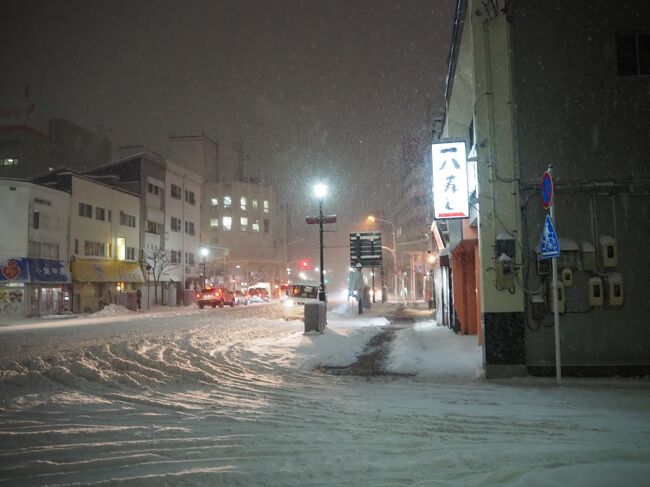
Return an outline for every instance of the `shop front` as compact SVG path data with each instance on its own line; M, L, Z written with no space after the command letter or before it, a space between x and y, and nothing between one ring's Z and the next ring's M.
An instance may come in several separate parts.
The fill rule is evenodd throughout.
M60 260L50 259L20 257L16 258L0 259L0 317L30 317L61 314L71 311L70 306L70 275L67 265Z
M137 298L136 294L138 286L145 282L141 268L137 262L96 259L77 259L71 262L73 286L73 312L78 313L92 313L102 309L109 304L116 304L124 306L132 310L137 310Z

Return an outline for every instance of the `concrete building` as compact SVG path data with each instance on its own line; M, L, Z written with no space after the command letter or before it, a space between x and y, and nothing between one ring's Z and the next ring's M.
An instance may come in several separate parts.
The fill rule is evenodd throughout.
M68 255L68 241L70 202L70 193L21 180L0 179L0 226L3 230L0 234L0 320L4 317L28 317L63 313L70 310L70 275Z
M287 251L287 207L278 199L275 189L254 181L212 182L205 183L202 213L202 241L208 252L206 259L206 273L208 278L223 282L238 289L260 282L269 282L278 287L286 283ZM223 272L219 272L224 267Z
M478 221L476 246L467 221L450 220L439 226L449 253L462 246L474 248L463 266L451 259L454 282L453 304L457 315L471 315L466 304L460 305L456 282L465 280L462 289L471 289L470 276L475 276L487 378L529 374L553 375L556 361L552 304L551 265L540 256L539 247L546 214L539 197L539 181L550 163L555 177L555 228L559 237L560 323L562 373L580 375L647 374L650 369L650 336L646 323L650 308L642 281L650 265L643 222L650 216L650 175L648 162L650 106L647 102L650 66L642 50L650 37L650 3L640 0L626 2L546 1L519 0L507 3L503 11L479 0L459 0L450 61L441 139L464 140L476 167ZM547 35L542 29L553 24L554 35Z
M51 144L47 124L43 119L36 106L28 97L21 100L14 100L10 102L5 102L0 108L0 178L29 178L36 174L42 173L48 170L49 166Z
M87 173L89 177L129 190L141 196L140 202L139 241L142 252L138 258L142 264L148 286L143 290L146 302L173 305L191 301L194 289L201 286L200 271L198 260L200 241L200 231L202 180L198 175L141 147L141 153L95 168Z
M179 163L190 171L201 176L204 181L209 182L217 182L220 178L220 171L218 166L219 158L219 148L217 143L209 137L204 134L196 135L178 136L174 135L170 136L170 146L169 159Z
M66 169L59 169L33 179L38 183L67 192L70 196L68 242L73 285L72 310L77 313L92 313L111 303L123 305L132 309L136 309L136 290L144 281L138 261L140 247L138 225L140 219L140 198L138 194L104 184L87 177Z
M25 98L0 107L0 177L28 179L49 170L63 167L81 172L109 161L111 157L111 143L104 137L98 136L85 128L65 119L57 118L46 121L30 98Z

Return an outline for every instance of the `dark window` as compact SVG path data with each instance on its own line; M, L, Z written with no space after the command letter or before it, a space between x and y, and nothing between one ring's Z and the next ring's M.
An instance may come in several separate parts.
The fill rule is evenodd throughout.
M90 218L92 218L92 206L84 203L79 203L79 216Z
M75 249L74 251L76 255L77 253L78 255L79 251L78 239L75 239L74 247Z
M616 33L617 68L618 75L623 76L631 76L650 75L650 34L646 33Z
M38 229L40 224L40 215L39 211L34 211L33 216L33 227L34 229Z
M177 185L173 184L171 184L171 194L172 198L181 200L181 193L182 195L181 187Z
M269 233L270 227L270 222L268 219L264 219L263 221L264 233Z
M135 228L136 224L136 220L135 216L129 215L123 212L120 212L120 224L125 226L129 226L130 227Z
M135 260L135 248L133 247L126 247L126 249L125 256L126 260Z
M95 210L95 215L97 220L105 221L105 210L104 208L96 207Z
M181 230L181 218L171 217L171 230L175 232L180 232Z

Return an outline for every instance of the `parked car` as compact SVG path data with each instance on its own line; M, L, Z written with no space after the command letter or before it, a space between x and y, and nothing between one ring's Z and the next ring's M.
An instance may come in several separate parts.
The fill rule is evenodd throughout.
M266 289L262 288L250 288L248 292L249 300L250 303L270 302L270 298Z
M234 307L236 303L236 297L234 291L231 291L221 287L219 288L218 288L224 300L224 304L226 304L232 307Z
M249 295L240 290L238 290L234 293L235 297L235 301L236 305L248 305L249 303Z
M233 293L222 287L217 288L209 287L203 289L196 294L197 299L197 303L200 309L202 309L206 306L210 306L215 309L218 305L221 309L226 303L233 307L235 304L235 298Z

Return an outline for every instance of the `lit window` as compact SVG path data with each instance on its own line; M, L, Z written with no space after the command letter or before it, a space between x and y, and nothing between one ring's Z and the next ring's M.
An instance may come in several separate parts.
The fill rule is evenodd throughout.
M211 203L212 207L217 208L219 207L219 199L217 198L211 198Z
M224 208L231 208L232 204L232 200L230 196L224 196Z
M240 208L242 211L246 211L247 207L247 198L242 196L240 199Z
M263 203L263 209L264 213L269 213L269 204L268 200L264 200Z
M248 228L248 218L246 217L241 217L240 219L241 231L245 232Z
M0 166L7 166L18 165L19 161L18 158L0 158Z
M251 227L253 232L259 232L260 230L260 228L259 219L255 219L252 224Z
M219 227L219 219L217 218L211 218L210 222L210 226L213 227Z
M253 210L257 210L258 208L258 203L257 199L252 199L252 208Z
M125 260L126 258L126 239L123 237L118 237L116 240L117 255L116 256L117 260Z
M223 223L223 229L226 231L230 231L232 226L232 217L228 216L224 216L222 221Z

